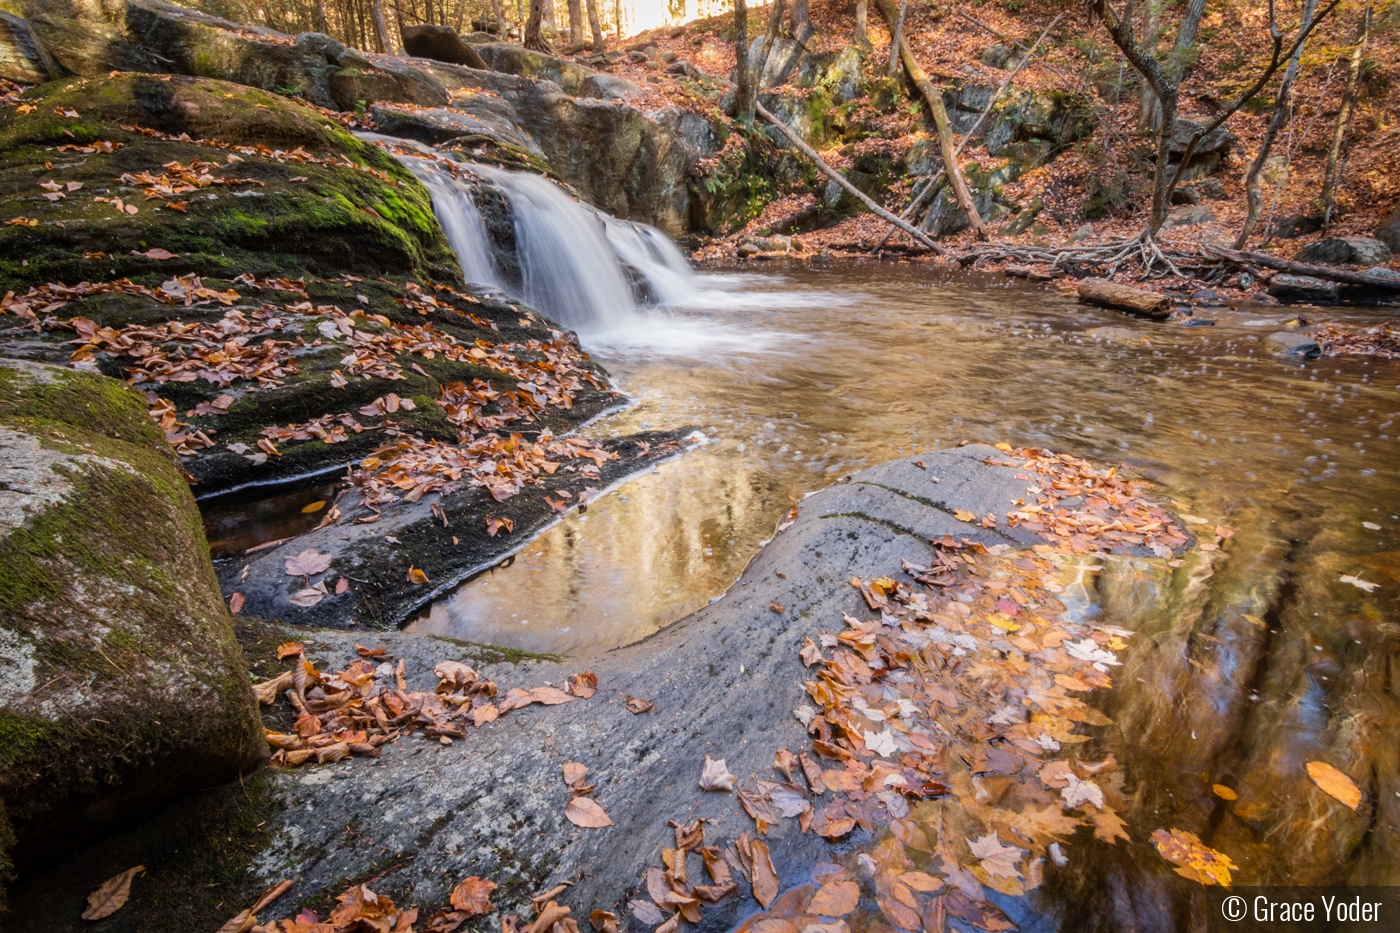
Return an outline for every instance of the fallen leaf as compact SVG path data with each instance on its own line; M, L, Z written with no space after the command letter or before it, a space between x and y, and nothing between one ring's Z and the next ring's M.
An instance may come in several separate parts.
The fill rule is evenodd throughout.
M428 577L424 571L411 565L407 573L407 581L415 585L423 585L430 582Z
M618 933L619 928L617 915L609 911L595 909L590 913L589 922L597 933Z
M513 520L506 518L493 518L486 521L488 536L495 537L498 530L504 527L507 533L512 532L514 527Z
M319 511L324 508L327 504L325 500L317 500L303 507L300 511L304 514L312 514Z
M475 876L470 876L459 883L451 892L450 903L455 910L463 912L467 919L484 915L492 912L494 908L490 901L490 895L497 887L497 883Z
M151 248L144 253L138 254L154 260L166 260L176 258L176 255L162 248Z
M589 699L596 694L598 683L597 675L590 671L585 671L577 675L569 676L566 687L568 692L581 699Z
M332 555L328 553L318 553L313 547L285 559L284 564L285 571L288 575L297 576L309 576L318 574L327 570L332 561Z
M1213 784L1212 789L1216 796L1227 801L1234 801L1238 799L1238 794L1232 789L1227 786L1220 784Z
M570 702L575 698L564 691L554 687L545 686L532 689L529 692L531 697L536 701L545 705L557 705Z
M956 509L954 513L956 520L964 522L972 522L976 520L976 516L974 513L961 509Z
M629 695L625 697L625 704L628 711L634 714L641 714L653 711L655 707L653 703L649 701Z
M1363 580L1355 576L1349 575L1344 575L1340 577L1340 582L1347 583L1357 587L1368 593L1376 592L1380 584Z
M349 589L349 579L345 577L340 577L337 582L334 591L337 596L343 594Z
M292 656L300 655L304 653L304 644L300 642L287 642L280 645L277 650L277 656L279 661L287 657Z
M666 921L666 915L651 901L638 899L628 902L628 908L636 918L646 925L658 925Z
M1228 887L1231 883L1230 871L1239 869L1226 855L1204 845L1196 834L1187 831L1158 829L1152 833L1150 838L1162 857L1177 866L1176 873L1207 886L1216 884Z
M144 866L138 865L108 879L88 896L86 908L81 915L82 919L90 921L100 920L109 916L126 904L129 898L131 884L135 877L145 871Z
M738 779L727 770L725 759L713 760L706 754L699 783L700 788L704 791L733 791Z
M567 762L562 767L564 781L571 789L584 786L588 772L587 766L577 762Z
M901 873L899 877L902 882L912 889L924 893L931 893L940 890L943 886L943 880L921 871L910 871Z
M1382 526L1373 522L1365 521L1362 524L1364 529L1375 531L1382 530Z
M601 806L590 797L582 796L576 796L571 799L565 808L565 816L572 824L585 828L600 828L613 825L612 821Z
M294 674L289 671L284 671L276 677L253 685L253 690L256 698L260 704L268 705L276 701L279 696L286 690L294 686Z
M1362 799L1361 791L1349 776L1329 764L1319 761L1309 761L1307 765L1307 772L1315 784L1327 794L1357 812Z
M304 608L309 608L318 604L327 595L324 585L300 589L289 598L291 602Z
M780 882L772 862L768 846L762 840L755 840L750 843L750 850L752 854L752 887L755 899L766 909L776 897L780 888Z
M981 866L990 877L997 878L1020 879L1021 875L1017 866L1023 851L1019 848L1002 845L995 831L976 839L968 839L968 846L974 856L979 859Z
M824 884L812 898L805 911L806 913L835 918L845 916L854 911L860 900L860 889L857 883L849 881L838 881Z
M245 603L245 598L243 593L239 592L234 592L230 598L228 604L230 615L236 615L240 613Z

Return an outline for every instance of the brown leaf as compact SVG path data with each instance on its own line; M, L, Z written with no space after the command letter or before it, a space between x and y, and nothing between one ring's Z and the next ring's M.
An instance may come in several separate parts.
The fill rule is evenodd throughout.
M658 925L666 921L666 916L652 901L638 899L629 902L628 907L635 918L647 925Z
M818 890L809 903L806 912L812 914L829 917L843 917L855 910L860 900L860 889L857 883L849 881L838 881L825 884Z
M218 933L247 933L257 923L256 914L271 904L283 895L294 883L290 880L283 880L266 889L254 904L236 915L219 928Z
M279 661L287 657L304 654L304 644L300 642L286 642L278 646L277 655Z
M589 919L593 929L599 933L618 933L619 928L616 914L596 908L590 915Z
M1311 761L1306 764L1309 776L1317 786L1327 794L1345 805L1354 811L1358 811L1362 798L1361 791L1350 777L1333 766L1322 761Z
M565 816L572 824L585 828L600 828L613 825L611 820L601 806L590 797L575 796L570 800L565 809Z
M531 697L536 701L546 705L557 705L570 702L575 698L564 691L554 687L545 686L533 689L529 691Z
M158 260L166 260L176 258L176 254L171 253L163 248L153 248L146 251L143 255L148 258Z
M230 615L236 615L240 613L245 603L245 598L243 593L239 592L234 592L230 598L228 604Z
M284 671L274 678L264 681L253 686L255 696L260 703L265 705L273 703L283 692L293 686L294 675L289 671Z
M423 585L428 583L429 579L425 572L417 567L410 566L407 575L407 581L415 585Z
M766 844L760 840L754 840L749 844L753 862L752 873L753 871L752 886L755 899L766 909L776 897L780 888L780 883Z
M598 681L596 674L587 670L579 674L568 677L567 690L575 696L584 699L588 699L595 695L597 689Z
M634 714L641 714L653 711L655 708L652 702L639 698L627 694L625 702L628 711Z
M309 548L291 557L286 558L284 562L285 571L288 575L297 576L308 576L318 574L328 569L332 561L332 555L328 553L319 553L313 548Z
M459 883L451 892L450 901L453 908L466 914L468 919L490 913L494 908L490 901L490 895L497 887L496 883L476 876L470 876Z
M571 788L577 788L585 785L588 772L588 767L578 762L567 762L562 767L564 782Z
M1226 801L1234 801L1238 799L1238 794L1228 786L1220 784L1212 784L1212 790L1215 795Z
M145 872L144 866L138 865L108 879L88 896L86 909L82 913L82 919L90 921L100 920L111 915L127 903L132 882L137 875Z
M738 779L727 770L725 759L713 760L706 754L699 782L700 788L704 791L733 791Z

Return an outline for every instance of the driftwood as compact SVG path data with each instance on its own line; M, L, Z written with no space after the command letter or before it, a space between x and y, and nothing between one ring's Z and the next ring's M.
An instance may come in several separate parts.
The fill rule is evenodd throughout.
M1263 253L1235 250L1205 244L1202 248L1207 256L1214 255L1222 259L1241 264L1254 264L1289 273L1357 285L1370 286L1400 292L1400 279L1393 279L1326 266L1315 265L1286 260Z
M989 102L973 125L959 142L954 152L955 160L980 128L1018 72L1034 55L1036 50L1063 16L1059 13L1001 83L991 97ZM945 173L941 168L925 186L915 191L912 200L899 216L908 219L913 217L926 197L937 192L937 188ZM893 233L895 228L891 225L871 252L877 252L883 247ZM901 7L901 21L903 14L903 7ZM890 60L894 60L893 52Z
M1080 281L1078 288L1078 300L1085 303L1127 312L1141 316L1157 319L1166 318L1170 313L1170 301L1166 296L1150 291L1117 284L1106 280L1091 278Z
M940 91L934 87L927 75L917 61L907 41L901 38L899 49L906 71L924 97L932 113L939 140L941 154L948 177L960 207L964 210L978 238L984 240L988 239L988 233L956 160L948 118ZM875 0L892 33L896 30L896 14L889 0Z
M946 255L945 251L925 234L879 205L836 170L830 166L797 134L779 120L755 100L755 112L777 128L786 137L824 173L878 216L895 225L937 254Z

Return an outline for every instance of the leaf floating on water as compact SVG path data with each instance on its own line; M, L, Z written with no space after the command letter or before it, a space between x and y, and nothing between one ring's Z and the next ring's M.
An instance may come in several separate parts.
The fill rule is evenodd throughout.
M145 872L144 866L138 865L108 879L87 897L87 906L81 916L83 920L94 921L103 919L113 914L128 902L132 882L137 875Z
M318 512L326 506L327 502L324 500L317 500L303 507L300 511L304 514L312 514Z
M780 882L770 856L768 846L762 840L754 840L749 844L752 857L752 887L755 899L766 909L776 897L780 888Z
M1002 845L996 832L975 839L968 840L968 845L973 855L980 860L980 865L990 877L1017 880L1022 878L1018 865L1023 849Z
M835 881L823 885L812 898L807 907L806 913L833 918L846 916L855 910L860 900L860 889L857 883L849 881Z
M585 796L574 796L565 807L565 816L572 824L585 828L601 828L614 825L612 821L602 807L594 800Z
M1238 799L1238 794L1228 786L1220 784L1212 784L1212 790L1215 795L1226 801L1234 801Z
M450 901L453 909L464 913L468 919L491 913L495 909L490 901L490 895L497 887L496 883L472 875L460 882L451 892Z
M1353 575L1344 575L1340 577L1340 582L1347 583L1357 587L1368 593L1376 592L1380 584L1363 580Z
M738 779L728 771L725 759L715 760L706 755L699 781L700 788L704 791L733 791Z
M1215 884L1227 887L1231 884L1231 871L1239 868L1225 855L1204 845L1196 834L1187 831L1158 829L1152 833L1151 840L1163 858L1177 866L1176 873L1207 886Z
M1306 766L1309 776L1317 786L1327 794L1356 812L1362 800L1362 794L1352 778L1331 765L1320 761L1309 761Z
M284 562L285 573L292 576L309 576L318 574L328 569L332 561L332 555L328 553L319 553L313 548L309 548L291 557L286 558Z

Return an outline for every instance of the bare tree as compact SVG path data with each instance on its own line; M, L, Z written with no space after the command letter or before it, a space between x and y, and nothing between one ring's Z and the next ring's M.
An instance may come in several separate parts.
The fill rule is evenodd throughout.
M1324 231L1330 226L1337 193L1344 166L1340 156L1348 134L1358 92L1361 70L1370 30L1372 9L1371 0L1367 0L1364 13L1360 39L1354 48L1349 60L1347 78L1332 140L1329 149L1321 201L1323 212Z
M753 77L750 67L748 52L748 13L746 0L734 0L735 16L736 91L734 117L742 125L752 127L754 120L757 90L753 83Z
M810 0L794 0L790 12L790 22L789 27L791 35L799 45L805 45L814 31L810 18Z
M868 34L868 0L856 0L853 39L856 46L863 50L869 50L871 46Z
M1157 58L1137 42L1131 19L1119 14L1108 0L1087 0L1090 15L1103 25L1126 59L1154 89L1162 108L1162 125L1158 132L1151 204L1147 223L1141 235L1151 241L1165 222L1171 197L1181 175L1181 171L1173 172L1169 163L1180 93L1180 79L1173 77ZM1312 30L1337 8L1341 0L1331 0L1322 11L1302 28L1294 44L1286 49L1278 29L1274 0L1269 0L1271 47L1270 60L1256 80L1239 95L1234 102L1222 108L1212 120L1195 133L1185 148L1179 164L1185 167L1194 155L1200 140L1221 126L1260 91L1284 63L1305 40Z
M596 53L602 53L605 49L605 40L601 25L597 4L599 0L585 0L587 13L592 37L592 50Z
M543 8L545 0L530 0L528 17L524 29L522 44L528 49L545 52L552 51L540 33L543 19Z
M568 0L569 29L570 39L570 52L577 51L584 46L581 0Z
M1237 250L1244 249L1257 223L1261 202L1258 177L1269 157L1278 132L1291 117L1292 109L1291 91L1298 71L1304 44L1299 41L1289 59L1278 93L1273 114L1259 149L1246 174L1247 216L1233 246ZM1305 0L1300 33L1306 35L1315 9L1315 0ZM1276 28L1271 20L1271 29Z
M497 27L499 37L504 39L507 31L507 27L502 5L502 0L491 0L491 5L493 14Z
M378 47L381 53L390 54L394 53L394 46L390 37L382 6L382 0L371 0L371 9Z
M902 41L908 0L901 0L896 25L894 29L887 68L887 75L890 79L894 79L898 73L900 57L899 51Z

